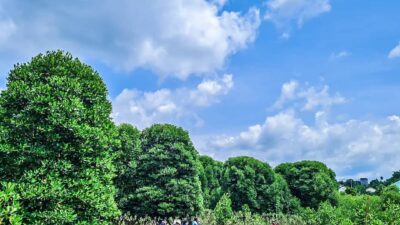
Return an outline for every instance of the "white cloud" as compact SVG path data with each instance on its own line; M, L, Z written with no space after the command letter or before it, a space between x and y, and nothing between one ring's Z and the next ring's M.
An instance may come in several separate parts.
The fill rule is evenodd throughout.
M366 176L372 178L390 175L392 171L399 169L400 156L397 152L400 148L400 116L394 115L380 121L356 120L350 120L342 122L332 122L328 120L329 106L333 105L330 99L323 107L318 109L310 106L313 110L314 120L306 122L300 115L300 111L293 107L283 109L275 114L266 117L264 122L250 126L245 130L235 135L217 135L195 139L195 144L203 153L212 155L220 159L225 159L232 156L243 155L249 155L276 165L283 162L303 160L307 159L322 161L335 170L339 178ZM292 81L283 85L281 96L285 96L289 99L296 98L301 91L299 84ZM327 87L322 89L323 99L329 95ZM311 87L308 90L316 90L319 88ZM301 108L305 107L309 103L305 103ZM308 98L307 93L302 98Z
M347 57L351 55L351 53L347 51L340 51L342 52L335 53L335 52L330 55L330 59L333 60L334 60Z
M321 87L317 87L304 85L300 85L297 81L290 81L282 85L281 94L278 100L275 102L274 107L278 109L281 108L290 102L294 106L299 107L303 110L308 111L317 109L319 110L323 109L324 110L334 105L346 103L346 99L337 93L333 95L329 94L329 86L325 85Z
M97 1L91 0L82 2L54 1L47 0L39 2L24 2L4 0L1 4L3 17L8 18L5 22L0 23L2 30L0 46L0 58L9 57L7 53L12 52L16 55L21 55L27 58L35 54L51 49L64 49L86 59L102 61L117 69L131 71L139 67L149 69L164 76L175 76L183 79L192 74L212 73L222 68L227 57L244 48L255 39L260 22L258 9L253 8L243 15L237 12L225 11L218 7L226 1L187 0L153 1L129 0L122 0L117 3L113 1ZM14 32L2 33L5 28Z
M189 95L192 103L198 106L207 106L212 104L219 100L215 98L215 96L226 95L232 88L234 84L233 81L233 76L229 74L225 74L221 79L211 80L206 80L200 83L197 87L197 89L190 91Z
M200 117L196 114L195 109L202 107L206 107L219 102L220 97L227 94L233 87L233 78L231 74L226 74L222 77L213 80L209 79L203 81L194 89L181 88L173 90L167 89L161 89L154 92L143 92L135 90L124 89L116 98L112 100L113 104L113 115L114 119L117 123L128 122L142 128L149 126L155 123L171 123L188 126L199 126L203 123Z
M388 55L389 60L390 59L393 59L399 57L400 57L400 42L396 47L392 49Z
M266 2L267 7L267 11L264 17L267 20L271 21L279 28L284 30L284 37L289 37L289 33L291 29L293 23L296 23L299 28L303 27L304 22L310 19L318 16L331 10L330 0L270 0Z

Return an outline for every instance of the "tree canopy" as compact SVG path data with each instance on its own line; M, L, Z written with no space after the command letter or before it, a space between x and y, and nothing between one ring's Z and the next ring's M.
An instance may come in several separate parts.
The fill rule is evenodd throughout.
M10 71L6 90L1 92L0 103L0 179L13 182L20 197L21 206L24 212L30 212L23 215L23 223L38 224L106 223L119 214L114 198L115 190L113 183L114 171L113 161L114 155L112 148L116 139L116 129L110 118L111 105L107 98L107 90L99 74L90 67L73 58L70 54L59 51L37 55L29 63L18 64Z
M197 151L194 148L187 132L182 129L172 125L166 124L164 125L156 124L142 131L141 135L142 153L138 158L137 167L138 180L137 181L137 188L135 192L136 201L136 205L134 210L137 215L149 215L157 217L182 216L197 215L203 208L203 200L199 175L199 170L200 164Z
M136 128L129 124L122 124L118 126L118 138L119 144L116 148L116 155L115 164L117 171L117 175L114 182L118 191L116 197L119 208L123 210L123 212L129 212L133 207L134 202L133 198L134 192L136 188L137 178L136 174L137 168L137 161L138 157L141 153L140 136L140 131Z
M224 163L217 161L212 158L208 156L200 156L200 161L202 166L200 171L200 180L201 180L203 196L204 200L204 204L206 208L213 209L221 197L223 193L221 183L224 170Z
M302 161L298 162L281 164L275 168L275 171L283 176L287 182L292 193L295 196L300 200L302 206L305 207L318 208L320 203L327 201L335 204L338 185L335 179L335 173L324 164L316 161Z
M229 158L225 163L225 169L223 183L224 190L230 194L232 201L232 206L234 210L240 210L243 206L248 206L252 212L273 212L277 211L281 212L282 208L276 208L275 202L279 199L281 200L281 204L285 204L290 205L292 200L285 181L275 174L271 167L268 164L247 156L240 157ZM274 197L275 193L278 196L284 196L284 198ZM286 189L287 193L283 193Z

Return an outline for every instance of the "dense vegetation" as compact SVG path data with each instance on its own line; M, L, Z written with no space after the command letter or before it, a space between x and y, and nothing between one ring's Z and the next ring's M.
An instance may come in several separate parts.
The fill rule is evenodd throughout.
M115 125L110 118L111 105L107 98L107 90L98 73L69 54L58 51L35 56L29 63L18 64L10 71L6 90L1 92L0 101L0 224L134 224L143 225L154 224L157 218L169 218L170 223L176 218L200 217L201 225L227 224L266 225L276 221L280 224L336 224L400 224L400 191L390 184L400 180L400 172L395 172L392 178L385 180L375 180L369 184L378 191L372 193L366 192L366 187L349 180L340 184L348 187L345 193L339 193L335 173L321 162L307 161L281 164L274 168L266 163L250 157L233 157L222 163L207 156L200 156L194 147L187 132L181 128L167 124L156 124L141 131L129 124Z

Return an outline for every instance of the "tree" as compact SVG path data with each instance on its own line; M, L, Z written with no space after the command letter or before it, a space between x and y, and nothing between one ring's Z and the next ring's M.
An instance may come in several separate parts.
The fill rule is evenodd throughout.
M117 156L115 160L115 164L117 171L117 175L115 179L115 184L117 188L117 196L116 198L120 209L125 212L129 212L133 208L134 200L132 199L136 188L137 179L136 175L137 165L137 161L138 157L141 152L140 139L140 131L136 128L129 124L122 124L118 126L118 139L120 144L117 148Z
M107 224L120 213L114 200L115 190L113 184L114 172L112 147L116 138L116 129L110 118L111 105L107 98L107 90L99 74L90 67L73 58L70 54L57 51L38 55L28 63L18 64L10 71L6 90L1 93L0 102L0 179L15 183L16 189L20 196L20 204L24 213L23 224Z
M301 162L279 164L275 169L275 171L282 175L288 183L291 193L299 199L303 207L310 207L315 209L319 207L320 203L327 201L334 204L336 203L337 188L337 183L335 179L335 173L324 164L316 161L299 161Z
M236 157L228 159L224 164L225 169L223 181L223 185L224 191L230 194L232 201L232 206L235 211L241 210L244 205L248 206L252 212L258 213L275 212L279 212L283 209L282 205L290 205L291 203L287 202L290 198L290 193L286 193L288 194L287 198L282 196L285 188L288 190L285 182L277 176L268 164L250 157L242 156L244 157Z
M195 215L201 212L203 205L203 201L199 176L200 163L198 158L199 156L192 143L187 132L182 129L172 125L164 125L156 124L142 131L141 136L142 149L143 153L138 157L137 178L137 188L135 192L136 205L133 213L140 216L147 215L154 217L174 217L178 216L182 217Z
M216 219L217 224L225 224L233 217L232 202L229 194L226 193L222 195L222 196L216 205L214 212Z
M278 214L278 213L282 213L293 214L297 213L300 208L300 203L298 199L291 194L290 190L286 181L280 174L274 173L275 177L274 181L271 185L268 190L270 200L266 203L268 209L271 209L271 211Z
M223 193L222 192L221 182L223 174L224 168L223 163L215 160L208 156L200 156L200 161L202 166L200 174L200 178L201 182L204 201L204 206L209 209L213 209L221 197Z
M391 177L385 181L385 184L388 185L395 183L395 182L400 181L400 171L394 171Z

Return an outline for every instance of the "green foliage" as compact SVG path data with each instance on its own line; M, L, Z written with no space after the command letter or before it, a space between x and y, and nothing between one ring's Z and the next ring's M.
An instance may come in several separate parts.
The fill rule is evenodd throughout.
M226 193L221 197L214 210L215 214L215 217L218 224L224 224L232 218L233 216L232 203L229 194Z
M291 194L289 187L285 179L279 174L274 173L275 178L274 181L268 189L269 196L269 200L267 204L266 203L268 209L271 209L271 211L277 214L281 213L285 213L292 214L297 213L300 208L300 203L298 199Z
M392 185L383 189L382 193L381 194L381 198L383 202L383 203L387 204L385 203L399 204L400 206L400 192L397 186Z
M309 225L337 225L335 224L344 225L368 225L373 224L377 225L388 224L400 224L400 205L391 202L383 203L381 198L378 196L363 195L361 196L341 195L338 200L338 206L333 206L328 202L321 203L317 210L309 209L311 208L302 209L300 215Z
M236 157L228 159L225 163L225 169L223 181L223 185L224 191L230 193L233 204L233 209L238 212L246 204L252 212L262 213L273 212L289 211L288 207L295 205L295 201L293 201L286 183L280 176L276 176L274 172L268 164L250 157Z
M233 202L233 210L238 211L246 204L254 212L260 212L270 210L265 206L269 201L268 187L274 182L274 173L269 165L253 158L249 157L237 157L228 159L225 163L224 186L224 190L230 194Z
M23 224L108 224L119 212L114 201L115 189L113 185L114 170L113 161L114 157L112 147L116 138L116 129L110 118L111 105L107 98L107 90L99 74L90 67L73 58L70 54L57 51L39 55L33 58L30 63L18 64L10 71L6 90L1 92L0 103L0 179L16 183L17 191L20 195L20 203L24 213Z
M149 215L153 217L173 217L178 216L182 217L195 215L200 213L203 207L203 201L199 176L199 169L201 166L198 157L198 153L194 148L187 132L180 128L170 125L154 125L142 131L141 136L142 149L143 153L138 157L137 168L137 187L134 198L136 203L133 210L134 214L140 216Z
M223 193L222 191L221 182L224 170L223 163L215 160L208 156L200 156L200 161L202 165L200 169L200 178L201 182L204 201L204 206L209 209L213 209L221 197Z
M387 185L390 185L398 181L400 181L400 170L398 171L394 171L391 177L385 181L386 186Z
M338 186L335 177L335 173L325 165L323 163L314 161L299 161L301 162L289 163L285 163L280 165L275 168L275 171L282 175L288 183L291 193L299 199L303 207L310 207L315 209L319 207L320 203L327 201L335 205L336 200Z
M129 124L121 124L118 128L118 138L120 146L117 149L117 156L115 160L115 164L117 171L117 176L114 182L118 190L116 199L118 203L119 208L125 212L129 212L133 208L135 203L133 199L134 193L136 189L137 177L136 173L137 167L137 160L140 153L141 155L140 136L140 131L131 125Z
M381 218L382 216L382 221L384 221L389 225L396 225L400 224L400 204L395 204L389 201L384 204L384 206L385 210L382 213Z
M20 225L22 220L21 214L21 210L19 202L20 197L15 191L15 184L11 183L4 183L0 185L0 224Z

